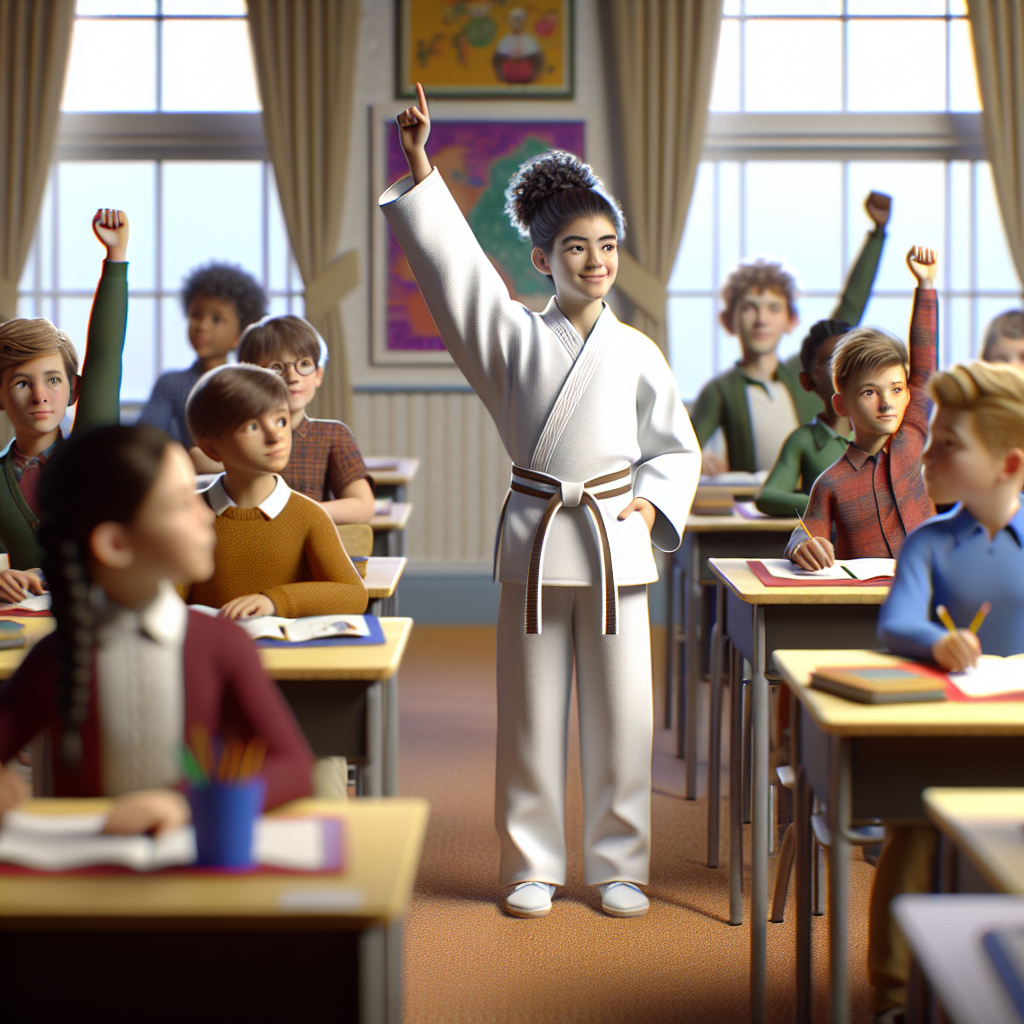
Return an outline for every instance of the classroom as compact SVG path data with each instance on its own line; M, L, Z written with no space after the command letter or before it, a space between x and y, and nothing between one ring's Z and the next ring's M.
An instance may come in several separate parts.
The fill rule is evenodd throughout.
M1024 1016L1024 0L0 0L0 817L0 1019L398 1021L403 1023L1008 1024Z

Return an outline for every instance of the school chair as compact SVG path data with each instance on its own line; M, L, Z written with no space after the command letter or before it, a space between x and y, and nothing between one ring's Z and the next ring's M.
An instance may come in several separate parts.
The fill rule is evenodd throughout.
M372 555L374 538L374 533L369 524L342 524L337 526L338 533L344 548L350 558L363 557L368 557ZM361 576L365 577L366 569L366 562L359 562L355 564Z

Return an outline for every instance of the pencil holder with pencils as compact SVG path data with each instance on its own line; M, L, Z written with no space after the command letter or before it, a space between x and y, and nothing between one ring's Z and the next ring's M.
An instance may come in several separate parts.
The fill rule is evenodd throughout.
M254 833L256 822L262 811L266 793L266 779L259 774L266 750L265 742L256 737L245 744L235 740L210 739L200 727L190 730L192 747L182 747L182 764L188 783L188 795L195 833L198 865L243 870L255 867Z

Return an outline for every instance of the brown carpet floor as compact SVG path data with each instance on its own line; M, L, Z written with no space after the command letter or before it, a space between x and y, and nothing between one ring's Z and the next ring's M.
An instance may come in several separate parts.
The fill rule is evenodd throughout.
M579 849L582 819L577 732L572 728L568 785L567 836L570 853L568 879L547 918L526 922L503 913L504 891L497 884L499 849L493 822L495 726L494 629L486 627L416 627L401 672L400 792L429 799L431 814L415 890L405 927L405 1020L411 1024L478 1022L703 1022L723 1024L748 1020L749 928L728 926L727 807L723 806L722 867L713 871L705 867L706 801L681 799L683 763L674 756L674 736L664 729L655 731L651 912L637 920L614 920L602 915L596 892L583 885ZM865 962L868 899L872 869L856 855L851 880L850 973L856 1023L870 1020ZM793 1019L793 895L791 890L785 925L768 925L768 1019L779 1024ZM827 917L814 920L814 1020L827 1020ZM749 901L749 856L744 883Z

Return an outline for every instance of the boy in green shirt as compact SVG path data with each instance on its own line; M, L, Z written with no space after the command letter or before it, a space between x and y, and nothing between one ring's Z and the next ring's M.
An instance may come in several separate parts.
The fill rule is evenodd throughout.
M742 358L735 366L706 383L691 410L691 420L702 448L718 427L722 427L728 450L728 468L717 460L705 457L706 472L770 470L786 437L800 424L809 422L825 407L816 393L801 388L799 355L781 364L776 353L780 341L798 325L794 279L780 264L759 260L739 266L728 278L721 292L725 307L720 314L721 325L741 342ZM852 270L833 318L858 325L868 302L882 252L891 205L890 197L872 192L866 202L866 210L876 226L870 233Z
M806 509L810 489L817 477L845 453L850 432L849 419L836 413L831 400L834 391L830 369L831 356L841 336L851 329L848 323L838 320L823 320L814 325L801 345L800 356L802 368L798 378L805 391L814 393L822 400L824 407L811 422L798 427L787 438L771 471L756 499L756 507L766 515L792 517L795 509L802 515Z
M41 469L63 437L59 427L68 407L79 403L73 430L118 422L123 349L127 315L127 264L125 260L129 229L125 212L103 208L93 217L93 231L108 251L90 315L85 365L78 375L78 357L70 338L45 318L13 319L0 325L0 408L9 415L16 437L0 455L0 550L8 553L10 567L0 573L0 601L19 601L29 593L40 594L45 589L40 570L42 552L36 536L41 512L37 496Z

